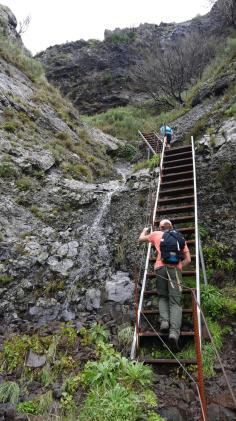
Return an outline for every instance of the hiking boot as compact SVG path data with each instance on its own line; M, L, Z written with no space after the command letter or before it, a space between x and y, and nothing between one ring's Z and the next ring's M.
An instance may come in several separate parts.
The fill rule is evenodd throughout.
M169 335L169 340L171 348L176 351L180 351L178 350L180 349L178 343L179 335L175 332L171 332Z
M160 326L160 330L161 332L166 331L169 329L169 321L165 320L162 320Z

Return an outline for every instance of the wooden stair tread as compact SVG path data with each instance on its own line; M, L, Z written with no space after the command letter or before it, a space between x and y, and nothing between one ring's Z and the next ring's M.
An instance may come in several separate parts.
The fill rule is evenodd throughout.
M169 365L167 364L174 365L178 365L179 363L177 360L173 359L159 358L161 359L152 359L144 358L140 359L139 357L138 361L141 362L143 362L145 364L149 364L160 365L164 364ZM179 359L182 365L195 365L197 364L197 360L195 359Z
M162 180L160 188L161 187L170 187L170 188L175 186L184 185L193 186L193 182L194 182L192 177L189 178L176 180L164 182Z
M191 164L188 164L180 166L173 166L167 167L163 166L163 173L165 174L167 172L171 172L169 173L177 171L178 172L184 172L182 171L178 171L179 169L182 170L188 170L193 167L193 166L192 162Z
M159 195L160 196L166 196L178 194L179 196L183 191L183 193L188 192L193 192L194 190L194 186L192 185L190 186L184 187L177 189L170 189L160 190Z
M151 314L159 314L159 310L158 309L154 310L148 309L143 309L141 313L148 314L146 315ZM191 309L182 309L182 313L186 314L190 314L194 311Z
M140 337L156 337L160 336L160 337L164 336L164 337L169 335L169 332L157 332L157 333L153 331L140 331L139 334ZM180 333L180 337L183 336L194 336L194 331L181 331Z
M188 157L190 158L175 159L177 160L169 161L165 161L165 158L163 162L164 168L166 168L166 166L170 167L172 166L172 162L176 164L180 164L178 165L181 166L183 162L184 163L186 164L186 160L189 164L192 163L192 156Z
M144 290L144 295L147 296L154 295L158 295L157 291L155 290L146 290L145 292ZM183 294L188 294L192 292L193 290L195 293L196 289L193 288L189 289L184 288L182 291Z
M192 153L192 146L190 145L185 145L187 146L182 146L173 148L169 150L165 150L165 154L168 155L168 156L173 155L180 152L191 151Z
M192 215L183 216L175 217L171 218L171 222L174 224L183 223L187 222L194 221L195 217L194 214ZM159 225L159 224L161 220L162 219L157 219L156 221L155 219L155 224L158 225Z
M187 211L192 210L194 210L194 205L187 205L183 206L170 208L161 208L157 209L157 214L162 214L175 213Z
M165 179L169 179L174 177L174 178L176 177L177 179L178 180L177 176L178 177L180 177L179 179L183 179L182 178L182 176L187 176L185 177L192 175L193 173L193 169L192 171L188 171L173 173L175 172L168 174L163 174L162 179L162 180Z
M162 205L165 204L179 203L189 201L193 201L194 199L194 195L191 195L187 196L181 196L169 198L159 199L158 204Z
M186 151L181 153L170 155L165 155L163 161L163 163L169 163L177 161L185 158L188 159L192 159L192 151Z

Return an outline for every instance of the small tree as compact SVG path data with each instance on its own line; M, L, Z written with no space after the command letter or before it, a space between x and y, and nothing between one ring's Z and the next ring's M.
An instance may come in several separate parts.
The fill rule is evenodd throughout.
M20 35L20 36L27 31L28 28L31 21L31 17L29 14L27 17L22 20L24 21L20 21L18 25L18 35Z
M176 102L184 104L183 93L202 73L205 66L214 55L216 42L212 39L206 39L202 34L196 34L192 34L174 41L170 44L163 46L158 42L149 48L142 52L142 57L139 63L133 67L130 75L137 88L141 91L146 91L157 103L164 102L172 107Z

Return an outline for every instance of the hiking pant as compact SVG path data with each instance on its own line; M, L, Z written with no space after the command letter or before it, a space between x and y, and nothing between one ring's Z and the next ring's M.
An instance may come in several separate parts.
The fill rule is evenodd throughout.
M170 333L175 332L179 336L182 320L182 309L181 305L182 289L181 285L182 279L182 274L179 268L167 266L163 266L155 270L157 276L156 281L157 290L159 297L159 305L160 321L165 320L169 322L170 326Z

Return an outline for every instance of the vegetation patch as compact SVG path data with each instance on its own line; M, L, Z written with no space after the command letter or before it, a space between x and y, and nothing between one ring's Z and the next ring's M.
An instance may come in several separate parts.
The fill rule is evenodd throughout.
M42 77L44 73L41 63L27 55L26 56L25 49L16 42L11 41L8 37L1 35L0 38L0 56L8 62L12 63L14 65L24 72L32 81L35 81Z

